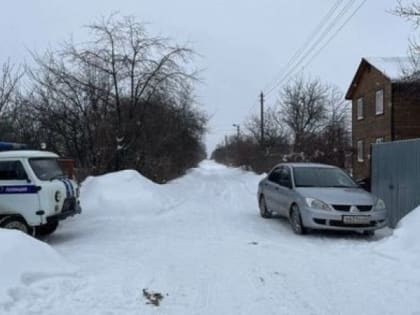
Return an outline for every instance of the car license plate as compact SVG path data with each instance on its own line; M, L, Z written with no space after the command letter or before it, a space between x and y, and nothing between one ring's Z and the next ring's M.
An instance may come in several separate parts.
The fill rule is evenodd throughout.
M347 224L365 224L370 223L371 217L369 216L356 215L354 216L343 216L343 222Z

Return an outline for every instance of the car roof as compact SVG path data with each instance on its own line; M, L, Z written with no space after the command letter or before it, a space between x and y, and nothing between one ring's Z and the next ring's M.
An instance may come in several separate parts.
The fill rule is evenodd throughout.
M275 167L284 166L288 166L294 168L298 167L302 168L306 167L308 168L312 167L321 168L338 168L335 166L326 164L316 163L299 162L296 162L292 163L281 163L275 166Z
M56 154L51 152L46 151L26 150L12 150L10 151L4 151L0 152L0 159L11 158L56 158L60 157Z

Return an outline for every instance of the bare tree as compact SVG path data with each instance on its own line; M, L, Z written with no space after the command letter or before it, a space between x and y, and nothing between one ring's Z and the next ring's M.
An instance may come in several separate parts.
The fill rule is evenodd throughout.
M0 113L9 105L13 97L13 93L16 91L17 85L22 75L21 71L14 65L8 59L3 65L1 69L0 76Z
M15 126L23 129L14 131L15 138L38 148L40 142L45 142L48 148L60 154L76 158L78 166L96 174L124 168L134 168L153 179L163 181L176 177L206 156L202 140L207 120L206 116L196 105L193 89L197 76L191 64L193 53L192 49L174 44L168 39L150 36L142 24L130 17L111 16L87 27L91 32L91 40L81 44L66 42L60 50L33 55L35 66L27 67L28 78L27 91L19 97L17 102L11 109L9 117L16 120Z
M397 7L394 9L393 13L404 18L409 21L414 23L414 24L416 28L420 26L420 2L416 1L413 2L409 4L405 4L400 0L398 0L398 2Z
M329 88L318 80L305 79L302 75L293 80L281 90L278 102L280 109L280 114L284 123L289 127L294 137L294 148L297 153L305 147L305 141L311 134L315 133L321 129L325 121L326 115L326 105L328 98L328 94Z
M343 93L336 87L325 84L318 80L305 79L304 77L298 77L282 89L278 104L279 108L268 108L265 114L265 147L260 144L260 117L252 116L246 123L246 134L240 139L231 138L228 143L220 144L211 156L222 163L250 168L258 172L268 171L271 167L280 161L312 161L333 164L341 167L345 166L346 155L350 150L350 106L344 99ZM289 143L294 143L292 151Z
M344 100L344 95L339 89L330 85L328 93L326 106L327 112L325 121L321 132L317 135L318 141L315 141L316 145L313 149L317 154L312 155L312 159L315 161L331 164L344 168L345 166L346 154L351 150L351 125L350 127L351 108L350 104Z
M261 143L261 120L258 115L254 115L249 118L245 125L247 132L251 135L254 142L258 143L258 145L263 146L263 144L266 149L270 150L276 147L283 146L287 145L289 136L286 130L285 125L280 116L277 109L269 107L264 114L264 143Z
M124 127L126 121L134 119L134 112L143 110L138 106L143 102L147 102L158 93L177 91L182 84L196 79L194 71L188 72L185 66L191 59L193 51L186 47L172 44L168 39L159 37L151 37L146 31L143 24L139 23L132 17L124 17L120 19L113 15L87 27L93 38L91 42L81 45L77 45L72 42L68 43L63 55L68 60L81 66L91 68L100 73L107 76L110 84L110 94L116 117L115 121L116 169L121 163L122 153L137 136L128 134ZM142 120L141 114L136 119ZM126 110L123 110L123 99Z
M151 118L148 112L150 104L164 96L175 105L185 94L186 86L191 86L196 79L196 73L188 63L192 60L193 52L190 48L172 44L169 39L150 36L143 25L131 17L119 17L114 15L87 26L93 40L80 44L66 42L62 50L55 52L48 52L44 55L33 55L39 68L30 70L30 75L35 84L34 92L41 101L37 105L41 112L59 110L61 124L55 128L55 133L66 139L67 146L72 146L72 152L79 152L80 159L87 159L86 163L97 165L100 159L102 168L108 168L111 162L116 170L127 166L125 160L135 150L140 163L146 163L146 149L150 140L142 130L146 120ZM139 140L143 143L139 151L135 145Z

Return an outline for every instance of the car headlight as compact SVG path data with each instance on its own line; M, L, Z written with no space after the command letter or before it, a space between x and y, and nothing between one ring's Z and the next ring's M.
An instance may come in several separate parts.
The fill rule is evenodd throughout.
M310 198L305 198L306 204L307 202L308 207L316 209L324 210L329 211L333 210L332 209L328 204L322 201L316 199Z
M375 210L385 210L386 206L384 201L382 199L378 199L375 206Z
M56 191L55 196L55 198L54 196L56 202L60 202L62 197L62 195L60 191Z

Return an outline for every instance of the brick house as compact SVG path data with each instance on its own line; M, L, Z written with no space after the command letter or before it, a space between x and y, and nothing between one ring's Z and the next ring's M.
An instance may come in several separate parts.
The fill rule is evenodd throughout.
M409 60L405 58L363 58L346 94L346 100L352 100L352 145L354 149L352 161L353 174L356 179L370 178L370 160L371 144L390 141L416 138L420 138L420 81L411 79L405 74L409 68Z

